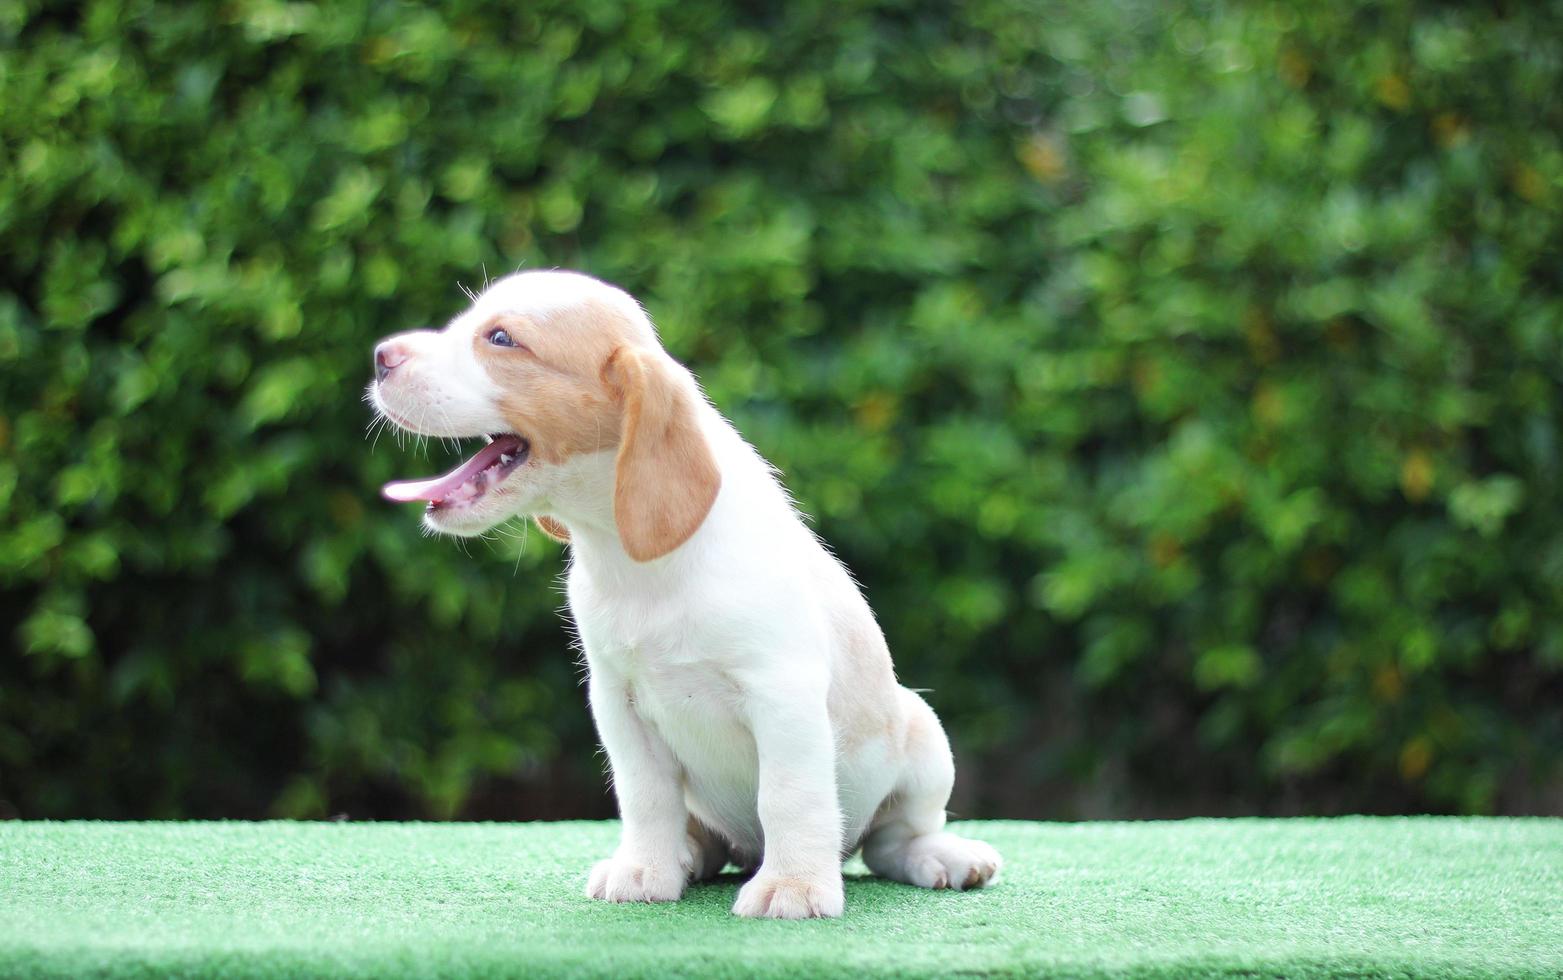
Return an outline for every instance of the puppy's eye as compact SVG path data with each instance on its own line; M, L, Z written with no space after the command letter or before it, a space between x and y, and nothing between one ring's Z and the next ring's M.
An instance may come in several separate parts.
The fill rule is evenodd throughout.
M494 346L510 348L517 348L521 346L504 328L494 328L487 335L487 340Z

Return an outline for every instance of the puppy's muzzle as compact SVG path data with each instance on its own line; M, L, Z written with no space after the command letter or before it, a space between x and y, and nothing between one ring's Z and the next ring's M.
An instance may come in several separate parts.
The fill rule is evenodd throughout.
M408 353L402 345L394 341L388 341L380 344L375 348L374 355L375 377L377 382L383 382L396 367L406 361L408 357Z

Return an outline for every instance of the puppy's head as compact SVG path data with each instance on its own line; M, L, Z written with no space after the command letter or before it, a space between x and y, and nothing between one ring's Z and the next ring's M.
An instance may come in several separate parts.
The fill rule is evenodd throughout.
M383 491L391 500L424 502L424 521L433 531L475 536L517 515L585 512L594 502L566 498L597 492L611 494L614 521L624 550L639 562L660 557L687 541L704 519L719 490L720 476L697 417L698 393L692 379L661 349L648 318L634 300L620 290L579 273L525 272L494 283L444 329L413 331L389 337L375 348L370 400L397 427L419 435L461 439L478 436L484 443L463 465L435 479L389 483ZM571 467L586 457L613 453L612 487L595 487ZM543 518L539 523L557 538L568 534L565 525Z

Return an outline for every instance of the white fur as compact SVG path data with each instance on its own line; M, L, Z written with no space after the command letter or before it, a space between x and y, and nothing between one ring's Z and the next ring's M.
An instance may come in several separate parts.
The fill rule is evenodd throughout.
M689 881L718 871L726 860L758 870L740 892L733 911L743 915L780 917L835 916L843 911L841 860L861 845L872 871L923 887L973 887L991 882L1001 863L992 847L942 830L954 768L943 731L923 700L896 683L880 630L857 585L800 519L770 466L699 393L692 376L674 366L697 400L700 426L721 472L721 490L700 528L670 555L642 564L626 555L613 520L614 452L580 455L550 467L523 466L463 527L435 527L469 534L516 514L547 514L570 531L568 601L585 650L592 712L610 761L624 825L620 846L588 877L588 895L615 900L675 900ZM573 273L527 273L498 282L445 331L419 340L414 357L424 360L395 391L376 392L376 402L402 423L430 434L467 436L502 428L491 405L493 383L444 348L470 349L467 331L497 311L553 312L590 297L615 304L647 339L655 335L639 305L617 289Z
M375 384L370 391L374 407L403 428L421 435L460 438L502 431L507 427L494 402L499 389L476 359L468 338L482 320L468 313L456 319L442 331L411 331L388 339L385 344L395 344L408 359L396 369L397 381L395 385Z

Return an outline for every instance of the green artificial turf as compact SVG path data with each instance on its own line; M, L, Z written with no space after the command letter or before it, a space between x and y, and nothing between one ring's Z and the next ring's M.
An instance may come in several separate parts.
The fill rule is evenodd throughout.
M866 878L860 863L849 864L846 917L830 922L741 921L727 912L739 885L736 875L692 888L683 902L663 905L611 905L582 897L585 870L614 846L614 824L0 823L0 975L349 974L371 977L458 975L690 975L761 976L1012 974L1492 976L1558 976L1563 970L1563 819L1348 818L1068 824L989 822L957 825L999 847L1009 863L998 886L975 893L931 892Z

